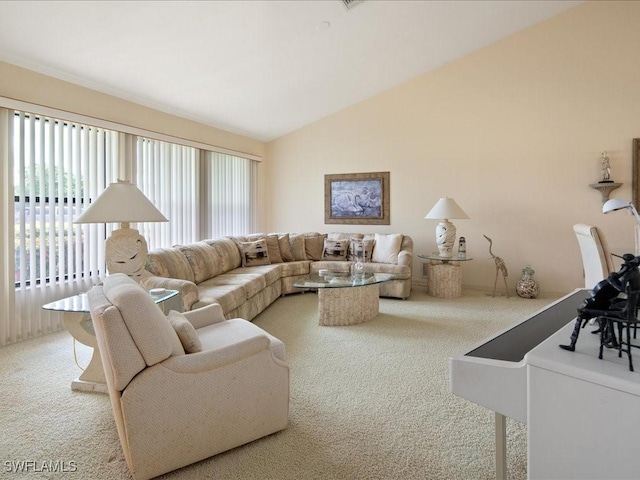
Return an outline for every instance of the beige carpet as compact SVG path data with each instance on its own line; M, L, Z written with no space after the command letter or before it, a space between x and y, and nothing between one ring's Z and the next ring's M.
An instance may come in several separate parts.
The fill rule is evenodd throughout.
M429 297L417 286L408 300L381 299L380 315L370 323L341 327L318 327L316 313L317 299L313 292L281 298L255 319L255 323L285 341L291 369L290 423L286 430L161 477L173 479L327 479L494 479L493 413L449 393L448 357L462 352L493 333L523 319L554 299L491 298L482 292L466 291L463 298L448 300ZM70 381L80 373L73 360L71 337L65 331L0 349L0 427L0 476L37 478L130 479L119 444L107 395L70 391ZM508 420L508 471L510 479L526 479L526 426ZM77 473L26 472L17 475L10 472L19 461L32 461L38 470L46 462L75 462ZM79 345L79 362L86 365L88 349Z

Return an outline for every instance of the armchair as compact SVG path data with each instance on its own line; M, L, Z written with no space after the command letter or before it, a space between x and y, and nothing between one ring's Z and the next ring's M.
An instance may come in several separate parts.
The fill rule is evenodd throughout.
M119 437L127 464L133 476L138 480L148 479L190 464L281 430L287 426L289 402L289 370L282 342L248 321L241 319L225 320L219 305L214 304L183 314L171 311L170 316L179 316L175 328L143 288L124 274L107 276L103 285L93 287L88 294L91 312ZM194 345L180 342L186 331L202 349L194 353L184 352L198 349Z

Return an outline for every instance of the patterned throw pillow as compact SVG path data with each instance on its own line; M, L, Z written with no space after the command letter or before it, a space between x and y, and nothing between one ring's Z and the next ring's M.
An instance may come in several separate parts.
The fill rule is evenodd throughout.
M324 246L322 254L322 260L341 261L345 261L347 258L347 254L349 246L349 240L332 240L324 239Z
M262 239L254 242L241 242L238 244L242 258L242 266L247 267L261 265L266 265L270 264L266 240Z
M364 262L371 262L375 243L375 239L368 239L364 240L353 238L351 238L349 243L348 260L351 261L355 261L358 254L362 254L357 249L364 247Z

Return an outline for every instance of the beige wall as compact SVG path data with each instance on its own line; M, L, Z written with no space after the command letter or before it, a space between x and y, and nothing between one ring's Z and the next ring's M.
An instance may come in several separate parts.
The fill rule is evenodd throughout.
M146 130L236 151L264 157L265 153L265 143L165 113L67 82L6 63L0 61L0 96L90 117L139 128ZM258 186L260 205L264 206L265 184L265 175L261 173ZM261 172L265 169L262 163L259 168ZM263 207L258 214L262 215Z
M495 269L483 233L494 239L494 253L504 258L510 271L509 283L513 288L524 265L531 264L544 292L563 293L583 285L581 260L571 225L586 222L602 227L614 251L633 244L633 218L623 213L602 215L599 193L587 186L600 180L599 157L604 149L610 155L613 180L625 183L613 196L631 200L631 140L640 135L640 62L637 55L640 44L640 2L589 2L473 54L267 144L267 204L271 205L263 227L273 231L354 231L403 232L414 237L416 254L435 251L435 221L422 219L440 196L453 196L471 218L455 221L459 235L466 236L468 253L476 259L463 265L464 285L492 289ZM391 226L324 225L323 178L327 173L391 171ZM421 282L422 263L414 259L414 280Z
M211 145L260 156L264 155L264 143L165 113L83 87L79 86L6 63L0 61L0 96L96 118Z

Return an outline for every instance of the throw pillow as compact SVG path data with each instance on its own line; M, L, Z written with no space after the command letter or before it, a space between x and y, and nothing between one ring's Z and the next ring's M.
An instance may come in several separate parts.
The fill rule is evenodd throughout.
M291 246L289 238L289 233L283 234L278 236L278 242L281 255L283 262L290 262L296 260L291 249Z
M319 261L322 257L323 253L324 241L327 235L319 234L313 235L306 235L304 238L306 258L309 260Z
M322 260L338 261L344 261L347 259L347 255L349 244L349 240L334 240L324 239L324 246L322 254Z
M283 259L281 255L279 244L278 237L277 235L267 235L265 240L266 240L267 249L269 257L269 259L272 264L277 263L283 263Z
M238 244L241 254L243 267L247 267L261 265L266 265L270 264L267 244L265 239L261 239L253 242L241 242Z
M375 239L369 239L363 240L352 237L349 243L348 260L351 261L355 261L358 254L362 254L358 250L358 248L361 244L364 248L364 262L371 262L375 243Z
M398 260L398 256L401 247L403 236L402 234L390 234L386 235L382 234L375 234L375 243L372 255L372 261L378 263L397 264Z
M298 261L303 260L307 260L305 249L305 238L303 234L290 234L289 239L291 248L294 258L294 260Z
M183 314L174 310L171 310L168 315L169 321L173 327L179 338L183 348L186 353L194 353L202 351L202 347L201 342L193 325L185 318Z

